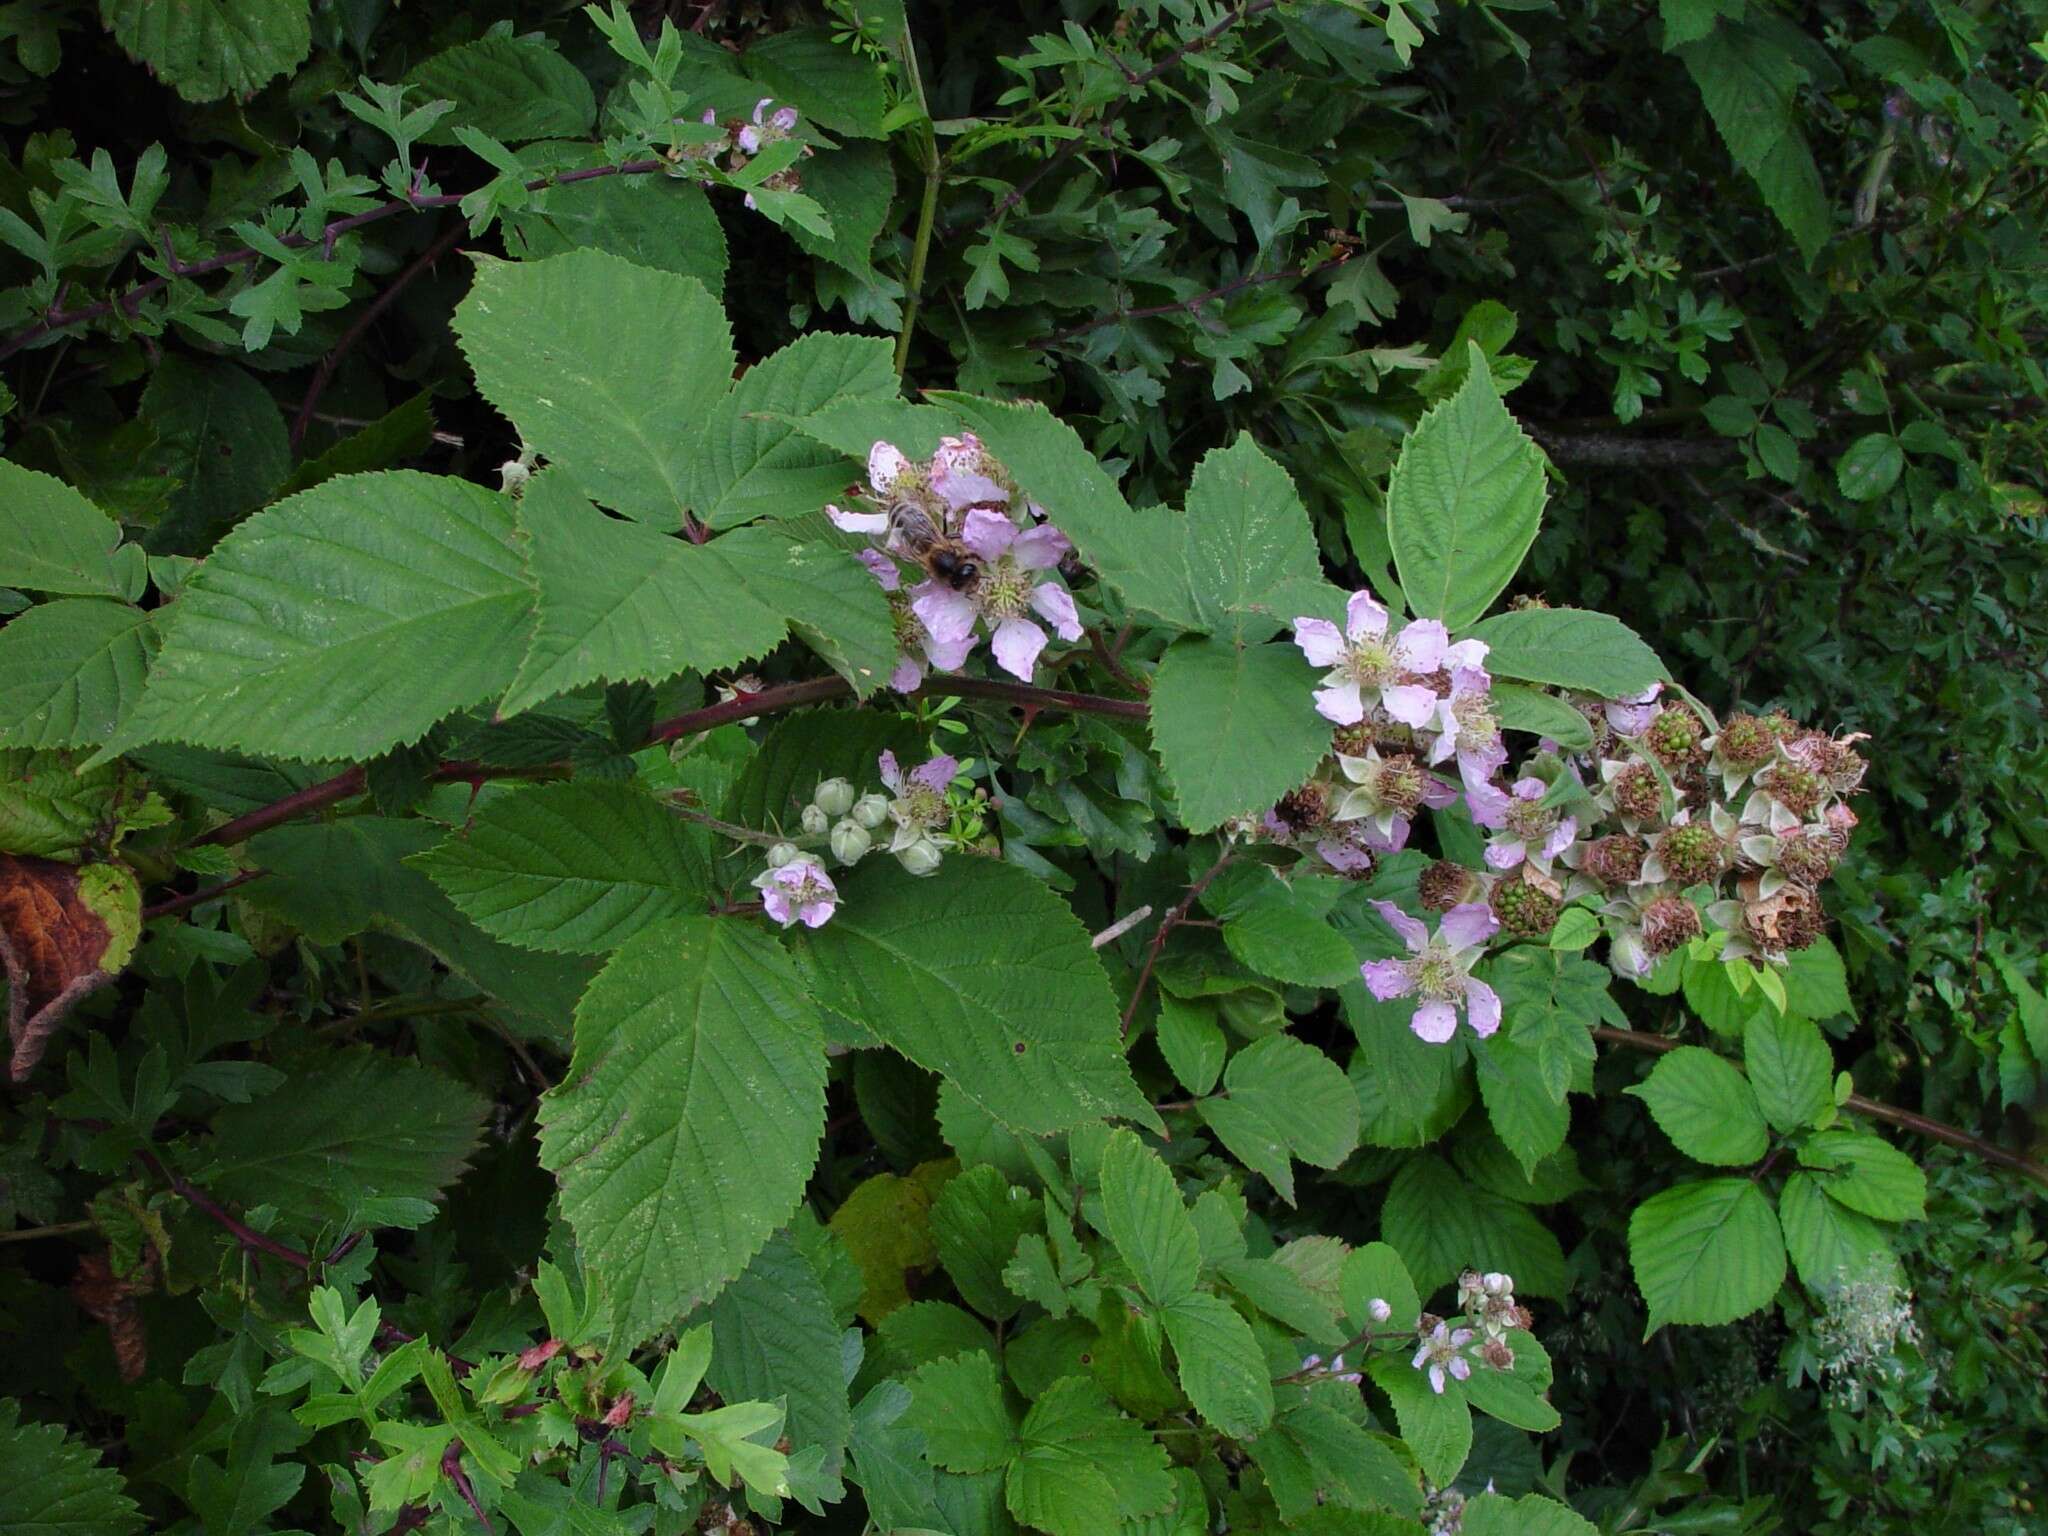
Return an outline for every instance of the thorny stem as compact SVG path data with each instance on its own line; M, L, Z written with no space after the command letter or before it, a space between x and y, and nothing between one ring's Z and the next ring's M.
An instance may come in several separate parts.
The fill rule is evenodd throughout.
M449 1442L442 1456L440 1470L451 1482L489 1536L495 1536L495 1528L476 1498L472 1485L461 1467L461 1457L464 1449L462 1441L458 1438Z
M931 243L939 193L945 171L945 159L937 153L935 144L930 148L931 164L927 167L924 189L905 284L903 316L895 351L894 365L899 380L903 377L919 308L922 287Z
M136 1152L137 1157L152 1174L166 1183L172 1191L232 1234L244 1247L272 1255L302 1270L310 1270L315 1262L311 1256L247 1226L209 1196L173 1172L153 1153L145 1150Z
M2017 1171L2048 1188L2048 1167L2007 1150L1963 1130L1928 1117L1854 1093L1842 1105L1853 1112L1973 1152L1992 1163ZM1678 1049L1683 1042L1656 1035L1598 1025L1591 1031L1596 1039L1634 1049L1662 1053Z
M1190 886L1184 898L1168 911L1155 931L1146 952L1142 967L1121 1020L1121 1035L1127 1039L1136 1012L1160 954L1171 931L1185 919L1195 903L1213 880L1233 859L1233 854L1226 852Z
M39 320L0 342L0 362L41 337L71 326L119 312L132 318L139 301L168 287L174 279L203 276L255 260L262 254L253 247L244 247L188 264L167 258L169 273L130 287L105 300L69 312L61 309L61 297ZM317 236L285 235L279 243L294 250L318 246L329 253L340 236L397 214L459 206L467 192L427 196L409 195L328 224ZM648 174L669 169L668 161L654 159L569 171L541 177L525 184L528 191L541 191L553 187L614 176Z
M226 880L144 907L140 915L144 921L180 913L214 899L237 887L260 877L263 871L245 870Z

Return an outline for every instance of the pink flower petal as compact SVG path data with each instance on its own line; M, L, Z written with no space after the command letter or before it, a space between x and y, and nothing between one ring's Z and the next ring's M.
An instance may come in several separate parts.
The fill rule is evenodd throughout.
M1500 871L1512 869L1523 862L1526 853L1525 844L1519 840L1489 843L1483 853L1484 861L1490 868Z
M1507 812L1511 802L1508 796L1489 783L1482 782L1475 784L1468 780L1465 793L1469 812L1475 824L1488 828L1498 828L1504 825Z
M834 903L827 901L815 901L801 905L797 912L805 927L815 929L823 925L831 916L834 910Z
M1421 804L1427 808L1440 809L1455 804L1459 797L1460 789L1433 775L1425 775L1421 792Z
M1484 982L1469 978L1466 982L1465 998L1469 1023L1476 1034L1483 1038L1490 1036L1498 1030L1502 1020L1502 1003L1495 991Z
M926 659L931 666L941 671L956 671L963 665L978 643L978 637L971 632L958 638L942 640L926 632L923 647Z
M1436 672L1449 645L1448 632L1440 621L1433 619L1419 619L1410 622L1402 629L1394 644L1394 655L1406 670L1419 673Z
M799 116L797 109L789 105L779 109L772 115L770 122L773 127L784 133L792 132L798 124Z
M1468 639L1449 646L1444 651L1440 664L1447 669L1479 671L1491 649L1487 643L1476 639Z
M789 927L795 919L795 908L788 893L772 885L763 890L763 907L768 916L782 926Z
M1293 621L1294 640L1309 663L1317 667L1334 667L1342 658L1346 649L1344 637L1335 624L1323 619L1304 616Z
M898 795L902 792L904 781L897 758L891 750L884 750L878 758L878 768L880 779L887 788Z
M1398 684L1383 688L1381 695L1381 702L1387 713L1402 724L1418 728L1426 725L1436 710L1439 696L1427 686L1415 684Z
M1376 898L1372 904L1382 919L1403 941L1411 952L1419 952L1427 946L1428 933L1424 924L1391 902Z
M933 583L925 583L913 594L912 609L935 640L943 642L956 642L972 635L977 612L972 602L964 595Z
M1351 641L1383 636L1389 623L1388 610L1367 591L1358 591L1347 600L1346 617L1346 634Z
M1444 1044L1451 1040L1457 1028L1457 1014L1451 1003L1436 1001L1419 1004L1411 1019L1410 1025L1412 1032L1427 1043ZM1431 1373L1433 1381L1438 1377L1437 1367L1432 1366Z
M992 637L992 648L998 665L1022 681L1030 682L1036 660L1047 642L1047 636L1039 625L1023 618L1010 618L999 623Z
M1361 968L1361 974L1373 996L1383 1002L1406 995L1412 990L1413 984L1405 963L1398 959L1389 958L1366 962Z
M1524 777L1514 781L1511 790L1516 799L1531 802L1540 801L1549 788L1542 779L1531 777Z
M885 591L893 592L899 589L901 582L900 572L895 562L877 549L863 549L857 552L857 557Z
M1044 618L1053 625L1055 631L1061 638L1070 642L1079 641L1084 633L1073 598L1063 587L1053 583L1042 583L1034 589L1031 598L1031 606Z
M758 152L761 146L761 140L758 126L746 125L741 128L736 137L738 148L749 156Z
M1577 830L1576 818L1565 817L1546 839L1541 848L1542 855L1546 860L1556 857L1569 847L1575 838Z
M834 526L848 532L868 534L886 533L888 526L888 517L881 513L863 513L845 510L835 505L827 505L824 511Z
M867 464L868 481L872 489L879 493L886 493L909 467L909 461L901 451L887 441L878 441L871 447Z
M967 513L961 532L961 541L985 560L993 561L1010 548L1018 536L1017 526L1008 516L976 507Z
M1019 566L1026 570L1048 569L1058 564L1073 547L1070 540L1058 529L1048 524L1041 524L1027 530L1017 538L1010 551Z
M1324 838L1315 845L1315 852L1335 870L1344 873L1361 873L1371 869L1373 861L1370 852L1353 844Z
M1316 690L1314 697L1316 709L1323 717L1341 725L1355 724L1363 719L1365 711L1358 684L1346 681L1331 687Z
M1439 925L1439 935L1456 951L1480 946L1499 931L1499 921L1487 905L1479 903L1460 903L1445 914Z
M932 789L942 792L949 786L958 769L958 760L949 754L929 760L913 770L909 776L911 780Z
M896 691L909 694L922 685L925 677L925 665L913 657L906 655L899 660L889 679L889 686Z

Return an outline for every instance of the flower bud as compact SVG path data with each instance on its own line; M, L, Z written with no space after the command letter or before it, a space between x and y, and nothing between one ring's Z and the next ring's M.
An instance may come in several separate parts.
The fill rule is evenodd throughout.
M766 856L768 867L772 869L783 867L799 856L800 850L792 843L782 842L771 845Z
M813 804L829 817L845 817L853 807L856 798L853 786L845 778L835 777L820 782L814 793Z
M1383 1298L1376 1297L1369 1299L1367 1311L1373 1321L1383 1323L1389 1320L1392 1314L1391 1304Z
M860 797L853 805L850 813L853 820L863 827L872 830L880 828L888 819L888 799L877 793L868 793Z
M899 850L894 850L896 858L907 873L919 877L928 876L936 872L942 861L942 851L936 843L929 839L920 839Z
M803 806L800 816L800 825L804 834L810 837L817 837L825 834L830 824L830 819L826 811L815 804Z
M870 832L851 819L842 819L831 828L830 847L833 854L840 862L850 865L858 862L873 845Z

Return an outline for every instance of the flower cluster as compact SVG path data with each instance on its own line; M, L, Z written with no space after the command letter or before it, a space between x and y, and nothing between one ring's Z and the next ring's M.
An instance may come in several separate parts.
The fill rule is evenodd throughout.
M893 823L894 831L887 850L912 875L929 875L938 868L953 819L947 791L959 765L952 756L938 757L905 774L892 753L884 752L877 762L881 780L895 798L872 792L859 795L850 781L839 776L821 781L799 814L799 837L774 843L767 852L767 868L753 880L769 917L786 928L798 922L815 929L830 918L839 898L821 857L804 847L822 844L842 867L856 864L874 848L874 834Z
M1459 1302L1465 1313L1458 1324L1424 1312L1418 1320L1419 1346L1411 1362L1414 1369L1426 1372L1433 1392L1443 1394L1447 1380L1469 1380L1475 1362L1489 1370L1512 1371L1515 1357L1506 1337L1511 1329L1528 1329L1533 1319L1514 1299L1512 1276L1498 1272L1480 1273L1468 1270L1459 1277Z
M1434 935L1419 921L1390 902L1378 899L1372 905L1408 947L1406 956L1367 961L1361 970L1371 994L1383 1001L1412 996L1419 1000L1410 1022L1414 1034L1433 1044L1447 1043L1455 1033L1461 1008L1474 1033L1482 1037L1491 1036L1501 1025L1502 1002L1490 986L1471 975L1471 967L1501 926L1489 907L1475 903L1459 904L1444 914Z
M692 162L723 163L723 170L736 174L767 147L792 138L799 123L799 113L793 105L775 106L773 98L763 97L755 103L750 119L731 119L721 124L715 109L706 108L700 120L706 127L722 127L723 137L676 148L669 157L683 174ZM794 166L787 166L762 179L761 186L772 191L800 191L800 178ZM744 196L745 206L750 210L758 206L751 191Z
M1859 1411L1871 1387L1899 1373L1898 1349L1919 1344L1921 1333L1910 1293L1885 1274L1853 1279L1844 1272L1835 1283L1819 1289L1822 1310L1811 1324L1811 1344L1830 1394L1852 1411Z
M1344 1355L1339 1353L1326 1363L1321 1355L1312 1353L1302 1359L1298 1374L1307 1374L1351 1385L1362 1384L1363 1374L1361 1370L1347 1366Z
M1048 640L1046 625L1067 642L1084 635L1073 597L1051 574L1073 546L1017 489L1006 471L971 434L943 439L931 459L916 463L887 441L872 445L861 507L824 509L835 526L876 540L862 559L894 602L901 653L890 684L905 693L921 685L927 667L950 672L962 666L985 633L997 665L1027 683ZM905 563L923 578L905 592Z

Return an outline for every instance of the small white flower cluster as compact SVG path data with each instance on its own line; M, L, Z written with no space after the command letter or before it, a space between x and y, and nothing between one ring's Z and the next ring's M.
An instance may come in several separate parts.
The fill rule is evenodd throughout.
M1916 1345L1922 1336L1914 1311L1912 1294L1884 1276L1851 1280L1845 1276L1819 1292L1823 1309L1812 1325L1812 1341L1820 1371L1831 1393L1852 1411L1861 1409L1871 1383L1898 1371L1897 1350L1903 1345Z
M1502 1272L1481 1273L1469 1270L1461 1274L1458 1291L1464 1327L1424 1312L1418 1320L1419 1347L1411 1362L1414 1368L1426 1372L1433 1392L1443 1394L1447 1380L1465 1381L1471 1377L1474 1360L1492 1370L1511 1371L1515 1357L1506 1337L1513 1328L1529 1328L1532 1319L1514 1298L1512 1277Z
M1361 1384L1363 1379L1362 1371L1347 1367L1344 1355L1340 1352L1326 1363L1321 1355L1312 1353L1302 1359L1299 1369L1300 1374L1310 1374L1351 1385Z
M724 151L724 169L731 174L740 171L767 146L792 138L800 120L795 106L775 106L774 99L766 96L755 103L750 120L729 120L723 125L724 139L683 146L669 154L679 169L673 174L684 174L692 162L716 162ZM760 185L772 190L797 191L801 185L793 165L768 176ZM715 109L706 108L699 121L707 127L721 126ZM752 209L758 205L751 191L744 198L745 207ZM708 188L711 182L700 183Z

